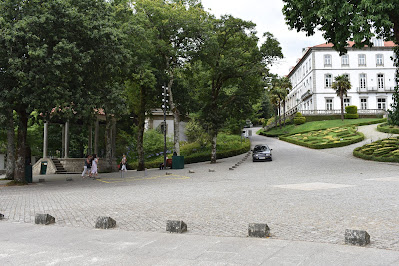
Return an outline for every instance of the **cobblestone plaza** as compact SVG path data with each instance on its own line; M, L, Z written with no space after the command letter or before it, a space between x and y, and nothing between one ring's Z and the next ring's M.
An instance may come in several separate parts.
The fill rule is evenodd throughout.
M216 164L203 163L188 165L182 170L164 170L151 169L145 172L129 171L123 180L118 173L100 174L99 180L83 179L78 175L62 175L34 176L34 184L22 187L0 187L0 212L6 216L4 222L34 223L35 213L48 213L55 217L56 221L55 227L67 227L94 228L97 216L109 216L117 221L117 230L143 232L165 232L166 220L182 220L188 224L188 235L247 237L248 223L267 223L271 230L271 239L307 241L322 243L344 244L344 229L355 229L366 230L371 236L370 247L384 249L399 250L398 212L399 165L395 164L365 161L352 157L350 152L357 144L348 147L326 150L314 150L297 146L274 139L254 135L251 144L267 143L273 150L273 162L252 162L250 157L234 170L228 170L231 166L243 159L244 155L221 160ZM46 182L38 184L38 178L45 178ZM66 181L66 177L72 177L73 181Z

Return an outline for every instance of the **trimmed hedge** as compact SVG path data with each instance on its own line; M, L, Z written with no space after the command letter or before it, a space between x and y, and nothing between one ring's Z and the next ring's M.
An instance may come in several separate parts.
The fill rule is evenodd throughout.
M189 155L186 155L182 154L184 157L184 163L187 164L202 162L210 161L211 159L211 152L209 151L202 151L204 152L193 153ZM249 151L251 146L251 144L248 140L241 148L225 151L223 151L217 152L217 159L221 159L236 156L245 153ZM164 162L163 161L163 157L157 160L149 162L145 162L145 167L149 169L152 168L159 168L159 165ZM129 165L129 169L137 169L138 167L138 163L136 162L134 163Z
M346 106L345 108L345 112L348 114L357 114L357 106L352 105L350 106Z
M361 147L354 149L353 154L354 156L362 159L369 160L384 162L395 162L399 163L399 136L394 138L390 138L377 141L370 144L367 144Z
M345 119L358 119L359 117L359 115L357 114L345 113L347 114L344 114Z
M336 142L324 143L326 144L320 143L315 143L298 140L291 138L291 136L296 135L296 134L286 135L284 136L280 136L279 139L290 143L310 148L315 149L323 149L330 148L341 147L353 144L361 141L364 140L364 135L360 132L356 132L357 137L349 139L350 140L344 140ZM323 130L313 130L315 131L310 131L306 133L313 132L318 132ZM297 134L301 134L302 133L297 133ZM311 137L308 138L311 140ZM350 136L353 137L355 136Z
M399 126L390 125L387 123L385 123L377 126L377 130L381 132L395 134L399 134Z
M321 121L328 120L337 120L341 119L341 116L339 115L313 115L311 116L305 116L307 122ZM359 118L383 118L383 116L381 115L371 115L359 114Z

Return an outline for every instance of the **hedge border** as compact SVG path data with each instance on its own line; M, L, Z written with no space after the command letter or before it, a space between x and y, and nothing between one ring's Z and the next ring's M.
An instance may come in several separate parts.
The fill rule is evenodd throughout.
M184 163L187 164L203 162L206 162L211 160L211 153L207 151L207 152L196 153L192 155L184 156ZM243 154L249 151L251 146L251 142L247 142L242 148L238 149L220 152L217 153L217 159L222 159L239 155ZM159 168L159 165L164 162L160 160L159 161L147 162L145 162L145 167L149 169L154 168ZM136 162L132 164L131 164L129 168L130 169L134 170L138 168L138 163Z
M295 134L301 134L310 132L315 131L323 130L329 128L323 128L325 129L310 130L304 131L288 134L266 134L268 133L262 130L264 129L260 129L257 133L259 135L265 136L268 137L276 137L287 136ZM378 120L367 122L362 122L355 124L345 125L339 127L357 126L362 126L366 125L377 124L381 123L386 122L387 118L383 118Z
M293 144L310 148L315 149L323 149L341 147L350 145L364 140L364 134L360 132L357 132L358 136L359 137L352 140L339 142L340 143L317 144L312 144L295 140L288 138L292 135L280 136L279 139ZM320 131L318 130L312 130L315 131Z
M372 155L367 155L358 151L360 150L364 147L362 146L363 147L358 147L354 149L353 154L356 157L367 160L382 162L390 162L399 163L399 158L391 157L376 157Z
M385 128L385 126L388 126L388 123L383 123L385 124L381 124L377 126L377 130L381 132L395 134L399 134L399 128L395 128L391 129L389 128Z

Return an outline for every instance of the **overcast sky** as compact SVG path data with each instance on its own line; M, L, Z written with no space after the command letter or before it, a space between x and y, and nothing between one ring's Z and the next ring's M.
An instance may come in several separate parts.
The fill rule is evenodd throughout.
M204 8L218 17L225 14L229 14L244 20L249 20L256 23L259 38L266 31L271 32L280 43L285 58L275 64L272 68L272 72L281 76L288 75L290 67L294 66L297 59L301 57L303 48L320 44L326 43L320 32L313 36L308 37L303 33L297 33L296 30L290 31L285 23L284 17L282 13L283 4L282 0L202 0Z

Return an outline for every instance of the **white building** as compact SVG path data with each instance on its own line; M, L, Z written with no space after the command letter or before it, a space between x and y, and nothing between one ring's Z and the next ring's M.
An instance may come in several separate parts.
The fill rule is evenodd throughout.
M366 47L362 49L352 48L353 42L348 43L347 54L340 56L338 52L334 50L332 44L322 44L304 49L302 58L298 60L296 66L292 68L288 76L291 81L293 87L286 100L286 108L288 115L299 111L306 115L319 114L329 114L340 113L340 99L336 94L335 90L331 88L334 78L339 75L348 75L352 87L344 99L344 106L357 105L359 114L370 114L381 113L385 110L389 109L392 102L392 95L395 85L395 67L392 59L394 42L384 42L375 38L373 47Z

